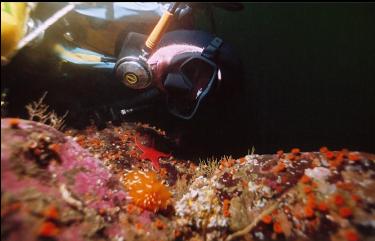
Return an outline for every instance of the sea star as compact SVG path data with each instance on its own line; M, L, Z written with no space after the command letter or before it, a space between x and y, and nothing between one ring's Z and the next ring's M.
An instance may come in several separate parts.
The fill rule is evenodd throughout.
M160 167L159 158L168 157L172 156L171 155L159 151L154 148L154 139L152 139L151 147L146 146L141 143L139 139L140 137L138 133L137 132L135 139L135 143L138 148L143 152L140 157L142 159L146 159L150 160L153 166L156 170L160 170Z

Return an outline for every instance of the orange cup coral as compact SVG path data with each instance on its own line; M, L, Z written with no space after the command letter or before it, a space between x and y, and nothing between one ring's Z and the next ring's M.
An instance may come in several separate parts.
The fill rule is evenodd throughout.
M167 208L171 201L171 194L167 186L162 183L157 177L156 173L152 171L142 172L144 171L129 171L125 176L125 186L129 193L132 203L146 210L156 212Z

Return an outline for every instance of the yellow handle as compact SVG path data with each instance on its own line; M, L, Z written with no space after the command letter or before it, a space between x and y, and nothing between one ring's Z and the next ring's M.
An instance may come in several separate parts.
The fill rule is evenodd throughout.
M149 49L153 49L158 43L163 33L164 33L168 26L173 16L173 14L167 11L166 11L158 22L157 24L149 36L146 41L146 45Z
M1 56L2 60L7 60L15 53L17 45L21 38L25 35L26 31L26 23L28 18L27 3L9 2L1 2Z

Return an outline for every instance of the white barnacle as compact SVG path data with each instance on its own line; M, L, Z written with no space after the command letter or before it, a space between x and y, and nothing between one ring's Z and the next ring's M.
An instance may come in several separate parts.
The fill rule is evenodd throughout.
M305 170L305 175L306 175L312 178L319 180L325 180L331 175L331 171L328 169L324 167L316 167L312 169L309 168Z
M255 232L254 235L261 240L264 240L264 234L261 232Z

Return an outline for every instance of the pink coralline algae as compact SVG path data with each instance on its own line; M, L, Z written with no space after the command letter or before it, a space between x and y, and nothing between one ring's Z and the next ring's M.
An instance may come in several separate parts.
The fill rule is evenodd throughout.
M69 237L70 230L76 234L74 240L85 240L104 227L102 217L97 215L101 213L107 214L106 218L115 218L116 210L127 203L125 191L117 179L101 162L79 146L76 142L51 127L31 121L19 120L16 129L14 123L14 119L1 119L1 175L2 209L7 210L16 204L20 204L18 209L2 213L1 225L4 230L4 238L8 240L23 240L23 233L34 233L29 230L39 230L34 237L30 236L28 240L36 240L47 235L60 235L59 239L64 240L64 237ZM46 208L52 205L57 208L61 214L60 220L44 220L42 216ZM15 226L20 227L15 231L11 229ZM16 225L21 220L22 224Z

